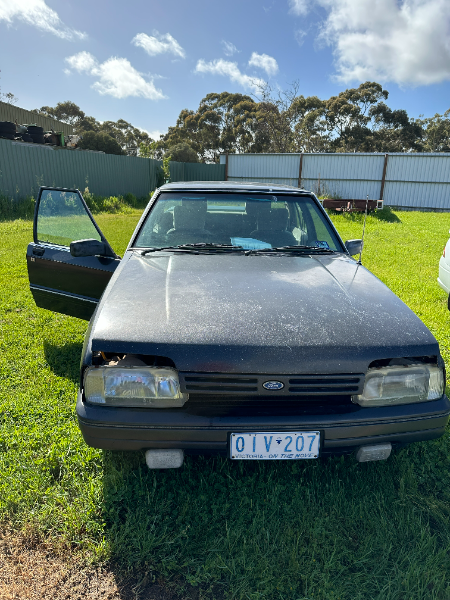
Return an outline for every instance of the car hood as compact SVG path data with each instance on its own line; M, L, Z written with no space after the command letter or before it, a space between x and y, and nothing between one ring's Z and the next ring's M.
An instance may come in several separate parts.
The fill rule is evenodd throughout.
M364 372L373 359L435 355L440 352L435 338L409 308L369 271L345 255L269 255L160 253L144 255L128 252L104 293L92 322L90 338L92 350L108 352L145 354L169 357L180 371L290 374Z

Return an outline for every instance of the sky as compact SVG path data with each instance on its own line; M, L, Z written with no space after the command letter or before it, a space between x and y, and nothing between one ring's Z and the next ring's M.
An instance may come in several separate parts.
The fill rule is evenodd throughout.
M12 92L18 99L17 106L27 109L54 106L61 101L72 100L87 114L101 121L123 119L157 137L175 123L182 108L195 110L206 93L227 91L257 96L259 83L268 82L274 90L285 90L297 81L299 93L326 99L365 81L378 81L389 93L387 104L393 109L406 109L410 117L432 116L450 109L450 0L230 0L226 1L196 0L0 0L0 86L3 93Z

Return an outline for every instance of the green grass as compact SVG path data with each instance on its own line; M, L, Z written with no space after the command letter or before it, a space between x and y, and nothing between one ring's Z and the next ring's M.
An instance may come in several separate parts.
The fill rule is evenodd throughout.
M439 258L449 237L450 216L445 213L402 211L397 212L385 209L367 217L363 258L362 263L385 283L420 317L438 339L446 364L450 366L450 314L447 309L447 299L445 294L437 284ZM344 240L361 237L364 217L362 213L332 215L333 222Z
M18 219L32 219L34 214L35 202L35 198L31 195L24 197L19 200L14 199L1 193L0 194L0 221L8 221Z
M86 203L93 214L107 213L112 214L132 214L137 209L141 210L146 207L153 192L149 192L148 196L139 198L130 193L124 195L114 196L103 196L91 193L87 187L82 193ZM0 222L5 221L10 221L18 219L32 219L34 214L36 198L32 195L19 198L12 198L0 193Z
M359 464L351 457L290 463L232 462L222 458L188 457L182 470L151 472L145 466L144 454L103 452L86 447L76 425L75 404L80 351L87 323L36 308L29 292L24 256L31 233L31 221L13 221L0 224L0 279L2 286L0 305L0 515L3 522L17 528L30 527L79 553L85 560L117 559L122 568L136 567L161 576L180 589L185 583L201 587L204 597L223 595L238 599L391 600L449 599L450 595L450 436L408 447L384 462ZM384 211L368 218L363 263L387 284L422 318L439 340L446 362L450 362L450 318L444 292L437 287L438 260L448 236L450 214ZM99 215L97 220L116 252L122 254L140 214L136 212L124 215ZM332 215L333 220L344 239L361 237L362 215Z

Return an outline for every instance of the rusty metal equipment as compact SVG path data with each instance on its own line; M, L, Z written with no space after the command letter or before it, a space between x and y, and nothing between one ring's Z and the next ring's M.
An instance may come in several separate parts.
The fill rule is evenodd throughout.
M355 199L351 200L347 199L328 199L330 198L321 200L323 208L335 210L341 212L364 212L366 209L366 199ZM367 200L367 208L368 212L383 208L383 200Z

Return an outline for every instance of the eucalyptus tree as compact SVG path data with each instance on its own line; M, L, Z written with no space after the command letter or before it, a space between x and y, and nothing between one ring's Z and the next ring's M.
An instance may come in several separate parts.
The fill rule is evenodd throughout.
M424 130L424 150L431 152L450 152L450 108L443 115L436 113L434 117L422 119L423 118L418 119L417 122Z
M87 132L104 133L113 138L120 146L124 154L131 156L136 156L141 143L149 144L153 141L147 132L143 131L124 120L120 118L117 122L111 121L98 122L94 117L88 116L81 110L79 106L70 101L58 102L55 107L44 106L34 111L40 114L51 117L74 126L74 134L84 136Z
M176 144L185 142L195 150L202 162L218 162L220 154L226 152L259 152L263 150L264 142L257 120L258 104L249 96L223 92L209 94L201 100L196 111L185 109L181 111L175 126L169 128L167 133L160 142L166 149Z

